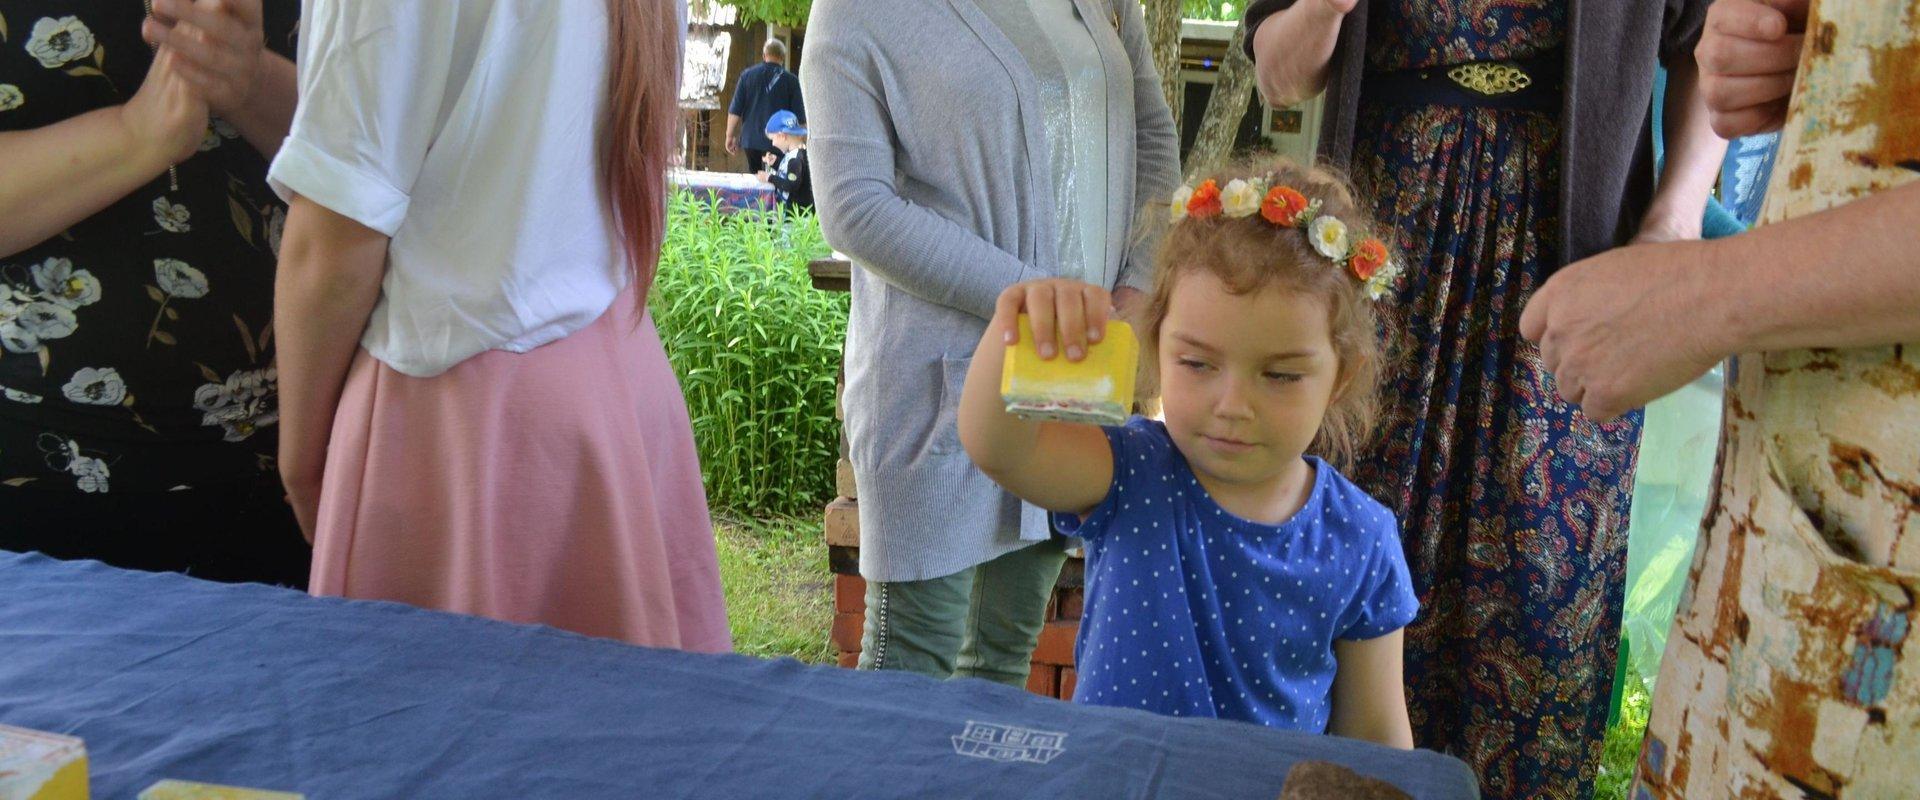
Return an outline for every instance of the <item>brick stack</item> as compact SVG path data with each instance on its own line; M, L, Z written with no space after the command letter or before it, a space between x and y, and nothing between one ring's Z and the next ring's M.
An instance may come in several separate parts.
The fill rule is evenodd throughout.
M836 470L836 498L825 509L825 535L830 570L833 574L834 616L830 634L841 667L855 667L861 650L865 605L865 583L858 571L859 530L857 492L843 431ZM1070 700L1075 684L1073 646L1078 630L1083 602L1083 561L1075 555L1064 566L1046 612L1046 623L1033 655L1028 688L1038 694ZM851 264L841 259L822 259L808 264L814 287L824 291L848 291ZM836 396L836 418L841 418L841 409ZM844 387L844 368L839 377Z

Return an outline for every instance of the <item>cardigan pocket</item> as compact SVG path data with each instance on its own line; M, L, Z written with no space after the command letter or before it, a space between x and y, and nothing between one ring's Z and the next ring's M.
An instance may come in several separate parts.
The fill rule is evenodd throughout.
M957 416L966 378L972 361L972 356L942 356L940 362L941 377L938 412L928 450L931 455L948 455L962 451L957 425Z

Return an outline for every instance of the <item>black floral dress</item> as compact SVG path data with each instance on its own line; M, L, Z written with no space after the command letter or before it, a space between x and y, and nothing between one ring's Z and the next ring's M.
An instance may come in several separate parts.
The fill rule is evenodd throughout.
M178 190L165 174L55 237L0 259L0 515L8 519L0 546L227 578L300 582L306 556L275 486L276 392L271 316L275 256L287 212L265 184L266 160L231 125L213 118L195 155L177 166ZM146 12L139 0L0 0L0 131L32 130L129 100L141 85L153 55L138 33ZM291 0L268 0L264 11L267 47L291 58L299 5ZM259 552L230 552L231 543Z

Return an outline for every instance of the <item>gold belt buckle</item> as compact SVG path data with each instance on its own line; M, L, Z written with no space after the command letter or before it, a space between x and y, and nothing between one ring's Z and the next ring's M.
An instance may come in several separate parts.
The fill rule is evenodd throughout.
M1523 90L1532 84L1532 78L1518 67L1505 62L1475 62L1453 66L1446 75L1457 84L1469 90L1488 96L1507 94Z

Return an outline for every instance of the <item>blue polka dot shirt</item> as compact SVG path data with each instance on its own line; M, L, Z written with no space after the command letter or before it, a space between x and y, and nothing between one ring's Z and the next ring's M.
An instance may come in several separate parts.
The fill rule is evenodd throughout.
M1333 642L1376 638L1407 626L1418 609L1394 519L1388 510L1318 458L1308 457L1316 475L1309 499L1293 517L1277 527L1243 520L1222 509L1200 484L1161 422L1136 417L1123 427L1104 429L1113 451L1115 475L1106 499L1083 519L1055 514L1055 528L1085 541L1087 556L1086 600L1076 650L1076 702L1143 709L1171 715L1233 719L1298 730L1323 733L1329 720L1331 687L1336 670Z

